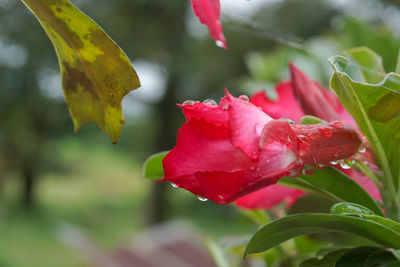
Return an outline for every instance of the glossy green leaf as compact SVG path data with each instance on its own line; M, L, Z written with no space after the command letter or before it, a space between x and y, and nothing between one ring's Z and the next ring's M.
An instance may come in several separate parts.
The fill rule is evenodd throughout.
M376 215L371 210L361 205L347 202L343 202L335 204L331 207L331 213L334 214L353 215Z
M169 151L163 151L165 152L160 152L152 155L146 160L143 166L143 176L148 179L151 179L156 180L161 178L164 176L164 172L163 168L162 161L165 157Z
M363 214L362 217L368 220L373 221L377 223L381 224L391 229L400 233L400 223L397 222L387 218L379 216L366 214Z
M383 248L370 246L365 246L363 247L359 247L349 250L340 257L337 261L335 265L337 267L356 267L375 266L379 267L380 266L400 266L399 261L395 258L393 254Z
M328 167L327 169L321 170L320 169L316 170L314 174L310 175L301 175L298 179L306 182L317 188L321 191L333 197L342 202L349 202L359 204L371 210L376 214L384 216L379 206L373 198L356 182L338 170L332 167Z
M300 267L334 267L339 258L349 250L349 248L340 248L342 249L337 249L332 251L328 253L322 257L317 257L308 259L302 262L301 261Z
M57 54L62 76L62 82L65 98L74 123L75 132L84 124L90 122L96 122L110 137L113 143L117 143L124 120L121 105L122 98L131 91L139 87L140 83L136 74L128 58L112 39L93 21L74 6L68 0L22 0L39 21L54 45Z
M267 250L285 241L300 235L325 232L340 231L358 235L379 244L394 248L400 248L400 234L397 232L381 224L360 218L351 216L331 214L309 213L304 213L284 217L274 221L260 229L252 238L246 249L245 255L262 252Z
M395 73L390 73L383 78L379 83L367 83L356 79L349 70L349 66L354 65L354 62L344 57L337 56L329 59L331 64L334 69L330 84L344 106L349 112L355 120L374 148L378 157L381 168L384 173L384 183L385 187L394 206L397 201L396 192L399 185L399 179L400 155L399 151L400 143L400 75ZM381 73L377 70L376 63L369 65L362 65L366 62L360 60L360 62L355 62L360 69L365 70L369 70L379 76ZM369 77L368 80L372 80L377 79Z

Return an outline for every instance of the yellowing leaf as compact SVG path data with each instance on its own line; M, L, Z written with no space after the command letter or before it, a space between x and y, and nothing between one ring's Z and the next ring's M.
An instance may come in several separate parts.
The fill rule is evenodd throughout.
M92 20L84 14L67 0L22 0L37 18L54 45L58 58L62 75L64 95L77 132L84 123L95 122L110 136L113 143L117 143L124 120L121 105L122 98L131 91L139 87L140 83L135 71L126 55L110 37Z

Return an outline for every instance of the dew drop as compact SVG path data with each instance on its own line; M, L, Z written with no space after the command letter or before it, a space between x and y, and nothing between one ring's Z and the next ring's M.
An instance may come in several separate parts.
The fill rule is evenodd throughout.
M224 47L224 43L221 41L218 40L215 42L218 47L223 48Z
M249 101L249 97L245 95L240 95L238 98L241 100L248 102Z
M218 195L218 198L222 200L225 198L221 195Z
M332 130L328 128L320 128L319 130L322 134L324 137L329 138L332 136Z
M206 104L214 106L219 105L212 99L207 99L203 101L203 104Z
M366 151L366 147L359 147L361 148L357 151L360 153L365 153Z
M330 164L335 165L339 164L339 161L335 160L337 161L331 161Z
M199 200L203 202L208 201L208 199L201 196L197 196L198 200Z
M295 124L295 122L293 120L286 118L282 118L279 120L286 121L290 124L293 125L291 124Z
M338 149L334 154L335 157L339 157L340 158L343 154L343 150L342 149Z
M194 105L195 103L195 101L193 100L187 100L183 102L182 105L185 105L183 106L188 105Z
M329 125L335 128L341 129L345 127L344 126L342 122L338 121L334 121L329 124Z
M179 188L179 186L177 184L173 183L171 183L171 186L174 188Z
M320 163L316 165L318 166L317 167L321 169L324 169L328 166L326 164Z
M351 167L352 166L345 161L343 159L339 164L341 168L346 169L350 169Z
M308 165L304 165L303 172L304 175L311 175L316 171L316 167L314 166Z
M252 165L250 168L251 171L254 171L255 169L254 165L253 167Z
M302 170L301 166L297 167L296 167L290 170L289 172L289 176L293 177L297 177L302 173L303 169Z

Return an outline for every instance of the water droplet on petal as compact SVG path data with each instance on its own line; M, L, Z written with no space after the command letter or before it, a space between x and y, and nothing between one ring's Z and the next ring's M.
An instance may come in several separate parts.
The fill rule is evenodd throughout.
M318 166L317 167L321 169L324 169L328 166L326 164L320 163L316 165Z
M332 130L328 128L320 128L319 130L322 134L324 137L329 138L332 136Z
M314 166L308 165L304 165L303 172L304 175L311 175L316 171L316 167Z
M195 103L195 101L193 100L187 100L183 102L182 105L194 105Z
M249 101L249 97L245 95L240 95L238 98L241 100L248 102Z
M203 104L206 104L214 106L219 105L212 99L207 99L203 101Z
M342 122L338 121L334 121L330 123L329 124L329 125L335 128L341 129L345 127L344 126Z
M296 123L292 120L287 118L282 118L279 120L286 121L290 124L294 124Z
M343 159L339 164L341 168L346 169L350 169L351 167L352 166L345 161Z
M224 43L221 41L218 40L215 42L218 47L223 48L224 47Z
M171 183L171 186L174 188L179 188L179 186L177 184L173 183Z
M343 150L342 149L338 149L334 154L335 157L339 157L339 159L342 155L343 157Z
M197 196L198 200L199 200L203 202L208 201L208 199L201 196Z
M337 160L335 161L331 161L330 164L335 165L339 164L339 161Z
M218 195L218 198L222 200L225 198L221 195Z
M365 153L366 151L366 147L359 147L361 148L357 151L360 153Z

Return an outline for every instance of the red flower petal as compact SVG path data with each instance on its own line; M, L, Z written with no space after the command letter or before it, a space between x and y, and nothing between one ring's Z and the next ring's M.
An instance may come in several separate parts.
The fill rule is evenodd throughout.
M165 180L175 179L182 176L194 176L195 173L204 172L234 172L249 168L251 165L255 165L241 150L231 144L229 137L229 131L227 128L213 125L203 120L192 119L189 123L184 123L182 127L178 132L177 144L164 159L163 162L165 173Z
M242 100L234 97L226 91L229 116L229 125L231 136L232 144L239 148L249 157L253 159L257 159L259 152L259 142L262 131L265 125L272 120L268 115L246 100Z
M226 203L275 183L284 176L296 176L301 173L303 164L316 165L338 159L336 148L346 146L340 154L340 158L345 158L356 152L360 141L357 134L354 130L344 127L339 122L335 122L330 125L291 125L286 121L272 119L249 102L232 96L226 91L227 96L222 99L219 106L214 106L197 102L192 105L181 105L188 120L179 131L177 144L163 160L165 178L161 181L169 181L194 193L213 200L218 203Z
M209 29L210 36L218 42L220 42L221 46L225 49L227 49L227 45L220 20L220 0L191 0L192 5L194 13L199 19L201 23L207 25Z
M297 199L305 194L305 192L300 190L284 186L278 185L272 185L257 191L253 193L240 198L235 201L238 206L242 208L253 209L268 209L283 202L287 203L286 204L286 208L290 208L290 207Z
M181 107L185 116L188 121L195 119L199 120L203 119L207 122L216 126L221 126L228 127L228 123L229 115L227 110L221 109L218 105L204 104L197 101L193 105L187 104L181 104L177 106Z
M305 113L309 115L313 115L318 117L329 122L341 119L339 115L334 108L331 101L328 101L329 97L325 91L320 88L320 86L313 81L305 74L296 67L293 63L289 63L290 70L291 74L292 84L294 91Z
M298 123L303 116L305 115L301 107L297 101L294 95L292 87L291 82L282 82L275 87L276 91L278 95L277 101L273 101L268 98L264 91L259 92L255 94L250 98L250 102L259 107L261 107L264 112L270 116L275 119L288 118Z
M326 164L332 161L347 158L354 154L358 149L361 144L361 141L356 130L347 126L343 126L343 124L339 122L333 122L328 125L324 124L308 125L290 125L297 137L299 145L299 154L304 164L314 166L318 164Z

